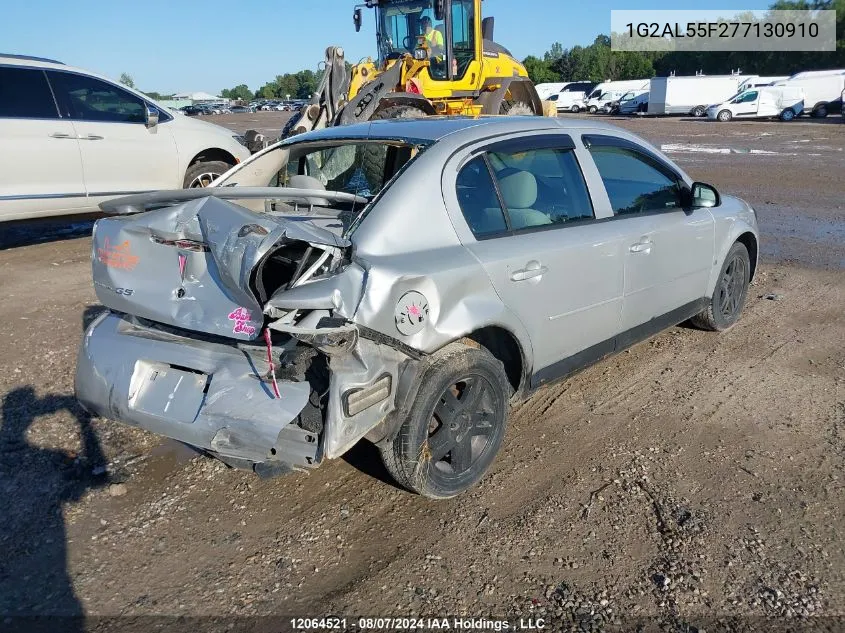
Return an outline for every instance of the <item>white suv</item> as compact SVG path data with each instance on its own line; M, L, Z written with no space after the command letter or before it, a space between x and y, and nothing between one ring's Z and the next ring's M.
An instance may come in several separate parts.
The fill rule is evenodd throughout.
M0 54L0 183L0 221L97 211L99 203L114 197L147 191L207 185L215 178L251 154L230 130L187 117L175 116L164 106L136 91L89 72L40 58Z

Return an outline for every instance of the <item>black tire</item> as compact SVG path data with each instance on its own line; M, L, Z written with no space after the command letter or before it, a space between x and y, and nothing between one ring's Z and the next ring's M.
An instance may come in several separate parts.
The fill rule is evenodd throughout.
M378 190L383 186L384 172L384 162L383 147L375 147L369 148L365 146L361 150L361 160L365 177L372 188ZM370 120L405 119L416 119L428 116L426 112L419 108L407 105L398 105L385 108L374 113Z
M573 104L570 108L570 112L575 113L579 113L580 111L580 107L577 105Z
M385 466L400 485L431 499L444 499L456 496L478 482L490 466L502 443L507 422L510 387L502 363L482 348L453 343L437 353L420 379L420 387L407 416L393 441L382 445L381 450Z
M782 111L779 117L781 121L788 122L794 120L796 116L795 111L791 108L787 108Z
M293 114L288 120L280 133L279 140L282 140L290 136L294 126L298 124L300 120L304 117L306 108L304 107L298 111Z
M531 106L521 101L502 101L499 110L499 115L512 116L531 116L535 114Z
M588 108L588 112L591 114L595 114L598 112L598 108L595 106L591 106Z
M717 331L724 331L733 326L738 320L746 300L750 279L750 260L747 248L741 243L737 242L733 244L726 257L721 268L714 292L705 310L691 319L692 324L704 330Z
M698 105L700 106L696 106L691 112L691 115L699 118L705 116L706 112L706 107L702 105Z
M721 122L730 122L732 119L732 112L726 109L721 111L717 115L717 120Z
M230 169L231 165L222 161L202 161L193 164L187 169L183 183L183 188L197 188L207 186L221 175Z
M820 104L815 107L810 115L815 118L823 118L827 117L829 112L826 104Z

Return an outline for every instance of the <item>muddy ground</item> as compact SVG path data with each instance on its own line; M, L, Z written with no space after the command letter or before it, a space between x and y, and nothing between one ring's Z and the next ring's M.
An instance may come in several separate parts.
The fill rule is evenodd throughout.
M83 326L99 311L89 276L90 241L85 221L4 225L0 258L2 423L0 441L0 629L32 626L12 616L55 615L116 616L87 622L97 630L148 630L155 624L210 630L210 619L179 621L178 616L454 615L545 618L547 626L597 629L610 621L630 631L638 621L675 630L766 630L773 615L797 629L845 629L845 502L843 494L845 451L845 124L832 118L824 122L719 124L679 119L615 121L663 148L693 176L752 202L760 216L763 261L740 324L721 336L678 326L559 385L543 389L513 411L504 448L481 486L454 500L435 503L400 490L392 482L367 444L311 473L264 481L115 422L87 418L73 400L73 368ZM284 113L214 117L234 129L281 127ZM46 620L47 630L81 630L69 620Z

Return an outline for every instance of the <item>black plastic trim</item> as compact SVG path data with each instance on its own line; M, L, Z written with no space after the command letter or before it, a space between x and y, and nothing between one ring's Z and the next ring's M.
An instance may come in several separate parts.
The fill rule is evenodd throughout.
M703 298L684 305L661 316L657 317L559 361L534 373L531 377L530 388L534 390L548 383L566 378L610 355L620 352L668 328L683 322L702 311L709 300Z

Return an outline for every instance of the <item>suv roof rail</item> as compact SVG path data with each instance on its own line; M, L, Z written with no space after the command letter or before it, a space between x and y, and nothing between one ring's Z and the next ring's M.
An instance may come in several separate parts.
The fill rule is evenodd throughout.
M14 54L0 53L0 58L9 58L30 61L35 61L51 63L59 64L64 65L64 63L59 61L47 58L26 55Z

